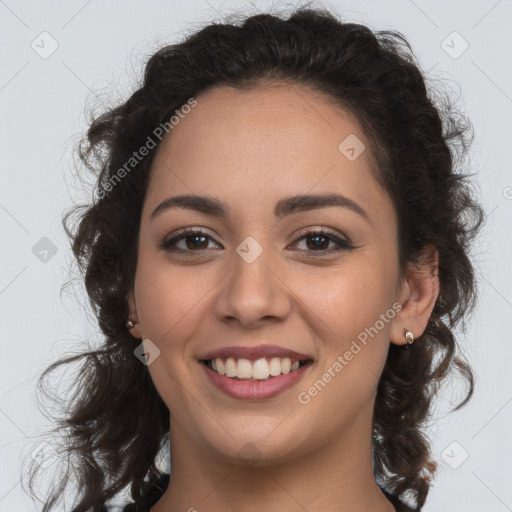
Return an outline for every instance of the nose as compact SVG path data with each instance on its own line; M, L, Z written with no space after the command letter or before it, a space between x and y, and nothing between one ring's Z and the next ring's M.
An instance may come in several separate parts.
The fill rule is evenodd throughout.
M224 280L214 305L216 318L225 323L237 323L249 329L255 329L267 322L277 322L285 320L289 316L291 307L290 292L272 263L265 250L252 262L247 261L237 253L234 253L231 269Z

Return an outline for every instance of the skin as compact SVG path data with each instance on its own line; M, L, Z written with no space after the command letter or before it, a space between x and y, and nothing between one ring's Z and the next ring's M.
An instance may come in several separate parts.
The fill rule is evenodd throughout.
M154 162L141 219L138 260L134 290L129 294L130 316L137 324L130 331L135 338L150 339L161 353L148 367L156 388L171 411L170 426L171 476L169 488L150 512L174 510L272 512L319 511L390 512L395 509L376 485L371 465L371 425L376 389L390 344L405 344L404 325L418 337L424 331L439 291L436 250L425 251L425 264L409 267L406 276L399 275L397 245L397 218L389 196L379 187L371 172L372 159L369 149L350 162L337 147L351 133L370 146L358 123L345 111L335 108L325 96L299 85L273 84L246 91L220 86L197 96L198 104L164 139ZM266 343L281 345L310 355L315 361L298 383L270 400L250 401L228 397L210 384L197 358L210 349L233 345L253 346ZM279 199L295 194L336 192L351 198L365 210L370 221L350 209L337 206L293 213L277 221L272 210ZM299 392L307 391L357 339L358 334L374 324L397 301L401 309L323 389L304 406L297 399ZM183 193L214 196L229 205L229 216L224 220L186 209L166 210L151 221L150 214L163 200ZM202 228L210 237L189 257L163 250L158 244L184 227ZM322 227L339 238L348 237L356 248L318 257L318 251L337 247L330 238L317 250L300 232L305 228L311 231ZM235 250L248 235L256 239L264 252L249 264ZM238 453L250 442L256 447L257 463L249 467ZM177 242L180 248L194 250L193 240Z

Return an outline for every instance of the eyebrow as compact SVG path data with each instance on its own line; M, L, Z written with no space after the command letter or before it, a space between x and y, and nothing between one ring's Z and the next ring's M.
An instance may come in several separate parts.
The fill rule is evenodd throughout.
M296 212L305 211L334 206L346 208L358 214L370 223L369 217L362 207L352 199L339 194L308 194L304 195L297 195L284 198L278 201L274 209L274 216L279 219ZM213 197L194 195L181 195L173 197L167 198L157 206L150 216L150 220L152 220L164 211L174 208L179 208L197 211L204 214L220 218L226 218L229 213L229 207L221 201Z

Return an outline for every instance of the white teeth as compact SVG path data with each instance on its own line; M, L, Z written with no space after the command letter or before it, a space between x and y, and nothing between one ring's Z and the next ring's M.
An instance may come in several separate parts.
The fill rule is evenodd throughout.
M252 366L250 361L249 360L240 358L239 360L238 358L238 363L236 369L236 376L239 378L251 378L252 376Z
M214 371L221 375L225 375L231 378L248 379L265 380L270 376L274 377L283 374L287 374L298 369L300 365L299 360L292 363L291 359L287 357L283 358L275 357L268 360L264 357L254 361L242 358L238 359L228 357L225 361L221 358L217 358L211 361L211 365Z
M277 376L281 374L281 359L276 357L272 358L269 365L270 375L275 376Z
M269 366L265 358L262 358L254 362L252 366L252 377L256 379L264 379L268 378L270 373L269 370Z
M226 376L231 377L236 377L237 372L237 368L235 360L232 358L227 358L225 368Z

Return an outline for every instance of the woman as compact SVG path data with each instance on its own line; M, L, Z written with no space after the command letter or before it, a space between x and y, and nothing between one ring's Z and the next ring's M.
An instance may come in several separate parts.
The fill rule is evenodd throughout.
M456 368L468 382L467 402L474 390L471 368L458 357L453 331L474 306L476 292L469 246L482 222L482 210L471 194L463 167L467 139L464 121L448 103L436 105L405 39L395 32L372 32L365 26L341 22L329 11L302 8L285 17L257 14L238 23L210 24L180 43L162 48L147 62L143 84L127 101L92 121L81 156L90 169L99 171L93 203L67 212L64 223L105 339L102 346L51 366L83 360L64 421L65 445L80 490L73 512L109 510L108 501L129 484L133 501L124 511L341 510L375 512L422 510L436 466L423 428L441 380ZM163 473L155 460L169 434L171 474ZM67 482L67 475L46 501L44 511L54 508ZM67 224L76 212L80 215L74 232Z

